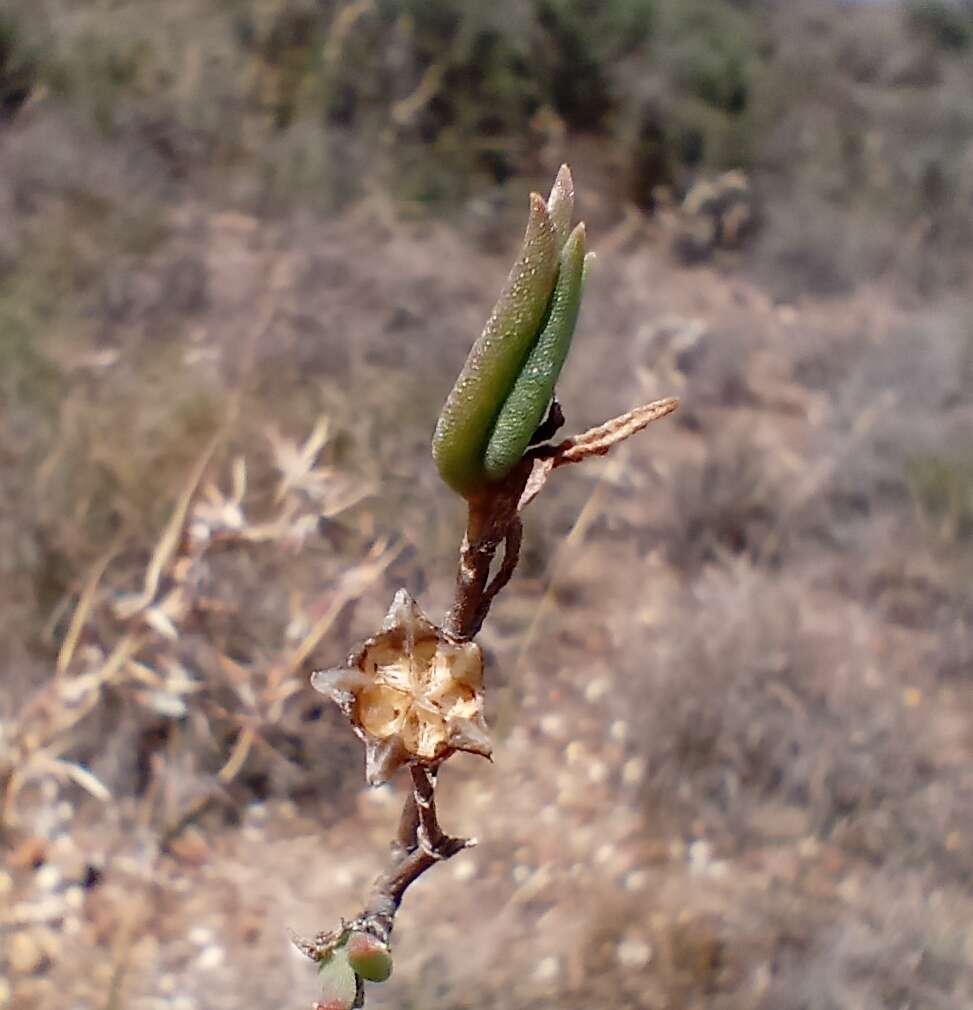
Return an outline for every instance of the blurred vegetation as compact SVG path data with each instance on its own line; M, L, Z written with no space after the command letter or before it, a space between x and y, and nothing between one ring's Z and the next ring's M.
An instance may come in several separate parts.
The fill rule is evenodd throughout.
M18 24L9 14L0 11L0 119L12 117L28 96L37 79L37 54L21 37Z
M0 746L22 700L46 685L83 585L108 555L100 605L73 660L79 670L128 631L110 608L139 586L178 494L216 432L224 433L198 504L232 525L237 482L251 532L277 516L280 477L300 459L321 473L290 493L313 523L213 547L202 606L176 640L151 636L161 689L125 696L116 684L67 754L102 775L123 808L164 783L164 825L209 789L242 724L264 737L235 781L233 804L284 796L353 798L344 771L360 754L299 691L276 724L263 719L275 694L313 658L297 647L332 612L320 659L329 663L402 584L427 600L447 599L461 529L429 463L429 435L443 396L491 298L522 219L524 193L568 159L583 184L583 210L609 269L593 275L582 351L562 387L575 431L637 398L679 393L684 403L664 437L633 446L633 467L591 485L567 480L549 508L531 516L524 568L487 630L524 726L552 714L551 683L566 721L585 718L609 769L647 768L627 782L661 840L711 839L715 856L645 856L669 882L680 859L707 908L728 858L732 877L768 860L723 927L724 969L709 968L710 926L685 920L683 895L649 879L653 970L634 970L629 1001L619 998L615 935L564 956L592 966L587 1005L791 1007L809 992L834 1007L973 1006L968 951L970 672L973 654L973 460L969 441L973 339L968 290L973 254L973 16L969 0L855 4L797 0L37 0L0 6L0 665ZM669 226L725 172L755 211L746 239L688 270ZM593 935L642 916L647 905L626 883L625 906L596 894ZM437 972L413 1003L431 1008L470 1002L467 963L459 989L442 990ZM366 592L345 576L387 546L387 583ZM819 908L818 857L855 914ZM615 881L615 864L562 845L551 849ZM301 448L315 417L330 423L319 461ZM519 1002L500 986L494 1006L582 1005L553 995ZM555 807L532 756L523 794ZM942 881L958 908L926 903L928 880ZM561 769L567 740L551 734L546 766ZM335 586L355 599L361 615L330 609ZM616 785L592 781L583 801L614 797ZM345 486L373 495L344 514ZM194 677L212 693L172 700ZM506 944L497 962L530 979ZM309 490L335 488L334 516ZM747 986L770 972L765 1000ZM927 980L907 966L938 966Z
M909 0L907 7L910 22L915 29L925 33L940 48L961 52L967 50L973 45L973 5L967 0Z
M71 130L93 129L152 151L170 181L236 180L229 192L258 203L315 199L336 207L376 180L404 199L443 205L525 174L548 173L564 136L581 133L597 137L629 200L650 208L655 185L685 186L694 173L742 166L794 200L822 201L841 211L877 208L897 225L925 215L932 230L953 233L952 213L973 192L973 170L962 156L973 135L970 62L964 56L973 26L969 5L927 0L831 15L815 4L772 5L724 0L503 0L487 5L468 0L224 0L209 5L190 0L160 8L136 0L104 6L46 0L0 22L0 99L9 115L33 89L71 110Z
M635 172L635 186L665 181L683 166L740 164L747 154L742 138L756 63L754 49L758 20L729 3L674 3L661 0L538 0L482 5L471 0L359 0L346 4L293 0L270 3L230 0L211 5L182 3L145 19L143 3L114 4L108 20L96 3L82 8L55 0L25 14L6 33L18 52L7 58L14 80L30 46L38 46L35 77L56 99L84 111L91 125L107 133L148 131L173 174L256 163L263 197L304 195L313 188L327 201L344 199L355 177L377 173L405 198L449 202L474 188L538 169L533 153L546 131L590 131L606 138Z
M968 454L955 456L933 455L918 457L910 461L908 472L917 502L932 527L949 541L967 540L973 537L973 461Z
M122 407L108 409L76 376L79 356L113 347L111 335L145 316L152 344L127 364L152 401L140 415L147 429L130 430L124 476L110 462L80 469L51 500L75 500L74 518L89 516L94 551L116 523L97 503L111 501L141 527L158 522L163 489L187 459L184 434L213 431L219 411L193 383L167 390L168 337L206 304L205 275L186 249L166 254L170 210L188 202L280 220L298 208L334 211L378 190L416 212L450 212L484 202L491 221L524 176L540 180L567 154L582 158L586 175L608 181L601 201L609 217L631 203L651 213L665 191L680 198L696 181L726 169L744 168L760 203L762 232L736 260L780 299L849 293L859 282L889 276L903 293L922 297L962 283L970 267L973 231L973 64L968 56L973 12L968 1L922 0L833 11L815 2L782 5L730 0L271 0L73 2L45 0L0 14L0 114L15 141L0 149L0 268L1 419L10 433L17 484L32 489L37 458L70 442L65 459L85 460L104 432L117 430ZM905 482L933 512L954 499L935 468L920 466ZM301 375L284 359L265 393L284 403ZM95 411L80 422L68 418L62 394L68 386Z

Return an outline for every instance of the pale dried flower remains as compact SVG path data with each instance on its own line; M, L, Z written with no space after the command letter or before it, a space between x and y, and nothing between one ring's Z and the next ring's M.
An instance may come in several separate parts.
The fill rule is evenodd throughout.
M370 785L385 782L396 769L414 760L432 766L459 750L490 757L492 749L483 713L483 656L476 642L454 642L428 620L406 590L397 591L380 632L355 649L344 666L312 675L312 685L339 705L366 746L366 774Z

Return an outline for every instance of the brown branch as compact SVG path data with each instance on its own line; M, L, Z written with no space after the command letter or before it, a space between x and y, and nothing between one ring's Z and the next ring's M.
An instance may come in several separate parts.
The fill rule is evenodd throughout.
M523 533L523 525L519 515L515 515L510 521L505 533L503 561L497 573L484 590L481 602L477 612L477 630L481 627L496 595L506 586L512 577L519 559Z
M520 538L518 504L531 471L531 461L527 457L502 481L489 485L469 500L467 529L461 546L454 602L444 621L443 632L457 641L471 640L479 631L494 596L509 580L519 556ZM503 564L492 584L492 589L488 587L491 564L501 543L506 544Z
M389 867L375 880L359 924L360 928L375 935L387 945L394 923L394 916L409 885L435 863L443 861L476 844L476 840L453 837L446 834L439 825L435 797L436 770L413 763L410 767L413 787L404 807L400 830L405 829L408 837L398 839L393 848L397 856Z
M480 611L483 594L488 580L490 567L499 542L491 539L477 542L471 539L470 528L473 524L471 519L461 546L456 581L456 592L454 602L444 621L443 631L455 640L469 640L477 633L482 619Z
M444 622L444 633L457 640L470 640L478 633L497 594L508 582L517 564L522 533L520 514L542 489L554 468L608 453L611 448L678 408L678 399L666 398L635 409L556 445L540 445L530 449L518 466L504 479L483 489L469 501L468 525L460 551L455 601ZM564 419L556 400L547 419L538 431L545 429L556 431ZM491 565L501 543L506 544L503 562L493 581L488 582Z
M607 453L612 447L676 409L678 401L670 397L636 409L557 444L534 445L507 477L485 488L469 500L467 529L460 550L454 601L445 618L442 631L455 642L471 641L481 628L494 599L509 582L518 563L522 537L521 511L536 497L555 468ZM472 839L455 838L444 833L439 825L435 794L437 768L414 763L409 765L413 785L404 803L396 837L391 845L391 863L374 881L363 911L357 918L310 940L294 939L295 945L316 962L325 958L348 931L366 931L388 946L399 906L408 887L432 866L477 843ZM537 437L550 438L563 422L563 414L555 400L545 422L538 428ZM501 544L505 547L502 562L491 581L490 570Z
M419 823L419 814L413 791L410 791L403 806L396 838L392 844L392 852L395 857L402 857L412 851L415 847Z
M338 929L320 933L310 940L294 939L295 945L312 960L319 961L326 957L343 934L349 931L367 932L385 944L389 944L396 914L406 890L420 876L432 866L476 845L476 840L448 836L439 825L435 799L436 770L413 764L410 768L413 786L404 804L397 839L392 843L392 862L374 881L362 913L350 922L342 921Z

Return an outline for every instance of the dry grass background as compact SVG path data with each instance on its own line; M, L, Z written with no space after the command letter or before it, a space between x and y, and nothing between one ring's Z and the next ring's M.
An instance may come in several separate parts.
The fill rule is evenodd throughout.
M102 5L40 5L59 27L57 71L0 129L0 775L3 786L0 1006L190 1010L309 1005L314 978L287 941L350 914L381 863L399 804L394 789L363 790L360 748L305 678L374 628L396 587L407 586L432 614L446 607L463 516L428 461L428 437L443 397L500 284L530 181L571 155L599 258L561 394L572 430L669 392L683 397L682 411L586 474L568 474L527 519L524 562L487 626L497 767L456 760L443 775L443 826L482 842L410 891L399 925L394 979L368 995L374 1005L423 1008L589 1006L723 1010L961 1010L973 1001L973 731L973 457L973 324L968 301L968 109L953 101L968 70L947 10L905 48L889 14L861 13L870 32L814 15L777 50L838 59L850 76L828 78L833 128L806 138L782 115L753 166L768 215L753 246L689 270L672 255L663 217L619 200L618 180L649 170L637 144L627 169L604 136L552 128L503 184L482 182L495 155L423 177L411 134L363 133L381 171L361 185L330 179L294 151L317 151L306 110L314 74L259 70L291 103L271 168L257 157L253 108L234 92L238 52L220 32L221 6L205 19L187 2L151 25L135 3L107 23ZM935 106L922 129L934 203L910 210L918 118ZM830 146L785 177L779 161L825 136L858 173L837 174ZM440 107L439 158L479 127ZM424 178L459 200L435 219L414 187ZM117 41L172 37L125 62ZM188 26L224 45L201 63ZM424 81L422 60L403 73L406 98ZM369 5L343 4L350 39ZM403 151L403 191L381 176ZM167 76L161 51L198 68ZM85 51L105 64L99 71L70 70ZM710 135L736 152L727 122Z

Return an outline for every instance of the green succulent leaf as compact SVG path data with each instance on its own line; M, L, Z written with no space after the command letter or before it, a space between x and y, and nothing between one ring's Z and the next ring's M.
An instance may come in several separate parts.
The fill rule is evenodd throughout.
M562 165L547 202L532 193L530 214L523 245L505 286L481 336L474 345L440 415L433 440L433 455L443 481L459 493L469 498L485 485L505 477L521 458L547 409L571 342L583 289L585 233L581 224L569 234L574 207L574 185L569 169Z
M346 947L342 946L337 948L325 959L320 962L319 971L319 978L321 985L321 998L319 1005L331 1010L351 1010L356 1000L358 983L355 971L350 965Z
M521 250L498 301L481 335L475 343L439 417L433 440L433 456L443 481L464 496L485 483L483 457L499 409L513 385L535 338L549 300L557 267L557 248L555 232L547 206L539 195L532 193L529 219Z
M378 983L386 981L391 976L393 964L391 955L387 947L374 937L366 933L357 932L352 934L346 946L348 961L355 972L365 980Z
M568 238L561 253L558 277L545 320L524 365L498 415L484 457L484 469L489 479L496 480L506 475L523 456L537 427L542 421L551 402L555 385L569 351L579 312L582 293L585 261L585 227L580 223Z

